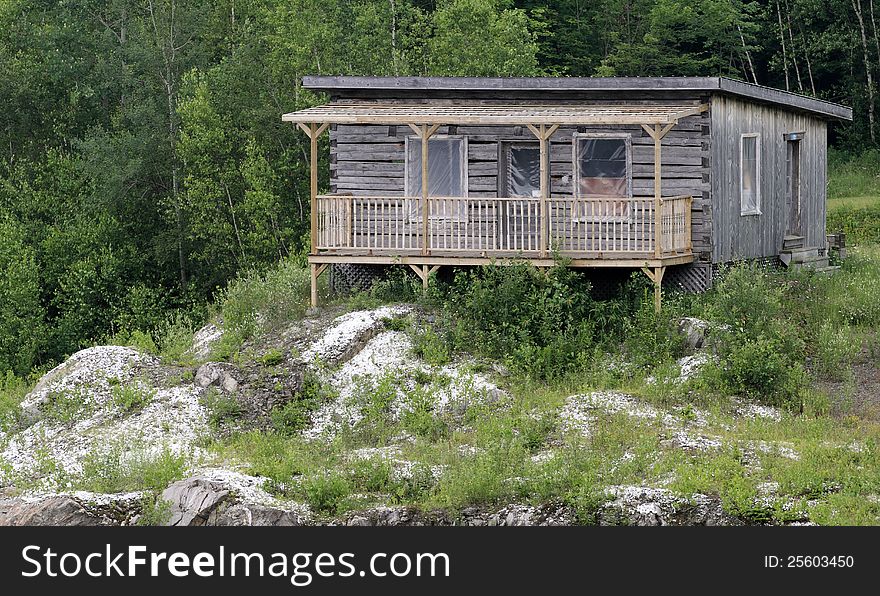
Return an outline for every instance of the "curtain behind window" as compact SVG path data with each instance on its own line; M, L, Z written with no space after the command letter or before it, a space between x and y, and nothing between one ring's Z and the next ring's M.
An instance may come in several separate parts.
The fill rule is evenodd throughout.
M758 141L757 137L742 137L741 187L741 213L757 213L759 208L758 202L757 157L757 145Z
M577 138L578 175L577 188L578 196L585 197L627 197L629 192L628 185L626 139L621 138Z
M462 173L464 157L464 141L460 138L431 138L428 144L428 185L429 197L463 197L467 195ZM422 174L421 153L421 138L410 138L407 146L406 169L408 194L412 197L421 197ZM440 212L432 213L432 216L450 217L460 214L451 211L466 212L465 202L461 202L456 211L450 206L443 206ZM411 200L408 212L409 220L417 220L421 218L421 205L419 200Z

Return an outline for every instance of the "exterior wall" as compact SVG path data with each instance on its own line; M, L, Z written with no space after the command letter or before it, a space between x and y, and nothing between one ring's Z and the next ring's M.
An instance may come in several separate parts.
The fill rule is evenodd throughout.
M404 196L405 140L414 132L404 123L397 126L375 125L339 125L331 127L331 192L358 195ZM712 247L709 190L710 121L708 114L685 118L663 138L662 160L662 189L664 196L688 194L694 196L692 222L694 253L703 261L709 261ZM595 126L583 127L563 126L551 137L551 196L556 197L572 196L573 136L578 132L624 132L632 135L633 197L653 197L653 139L639 126ZM472 197L500 197L499 160L499 142L538 142L527 126L443 126L435 134L467 136L468 142L468 195ZM639 104L638 100L613 102L605 100L596 103L618 103ZM684 99L678 98L675 103L685 101L702 102L698 97ZM582 105L590 100L578 100ZM469 103L459 99L458 104Z
M714 242L712 262L722 263L736 260L774 256L780 253L788 222L788 207L786 203L786 142L782 135L802 131L800 172L801 230L807 247L825 247L827 128L826 121L806 114L725 96L714 96L711 105L710 175L712 202L712 234ZM761 215L740 215L740 137L749 133L761 133L760 168Z

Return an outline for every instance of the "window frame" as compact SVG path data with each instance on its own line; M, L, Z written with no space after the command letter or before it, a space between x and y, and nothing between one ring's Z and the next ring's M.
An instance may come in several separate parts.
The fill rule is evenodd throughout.
M498 163L498 181L497 196L505 198L532 199L539 198L538 196L524 197L510 197L507 188L509 180L510 152L513 147L526 147L540 151L540 142L537 140L518 139L516 140L500 140L498 143L499 156Z
M572 145L572 196L575 198L591 198L582 196L580 192L580 161L578 158L578 144L581 139L600 139L607 138L624 140L625 144L626 158L627 195L624 197L606 197L609 199L633 199L632 133L623 132L577 132L573 134Z
M458 139L462 141L461 146L461 177L463 188L462 198L468 197L469 190L468 171L469 167L468 152L468 137L464 135L434 134L429 138L428 143L432 140ZM409 148L412 140L417 140L421 141L421 137L414 135L409 135L405 137L404 155L404 196L411 198L416 197L421 198L421 186L419 186L417 194L410 194L409 167L410 163L409 154ZM429 161L430 159L430 150L429 152Z
M740 214L742 217L749 216L758 216L762 215L762 195L761 191L762 173L761 163L762 161L762 141L760 133L754 132L752 133L743 133L740 135L739 150L739 170ZM744 152L744 140L747 138L755 138L755 205L754 209L746 209L744 203Z

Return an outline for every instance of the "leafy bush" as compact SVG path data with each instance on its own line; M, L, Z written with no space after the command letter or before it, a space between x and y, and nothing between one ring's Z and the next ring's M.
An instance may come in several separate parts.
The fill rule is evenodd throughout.
M141 409L149 403L155 395L151 389L135 384L130 385L114 385L111 389L111 400L115 407L123 413L127 413Z
M352 489L349 480L341 473L329 471L304 478L302 482L302 489L311 508L318 512L330 514L340 513L344 509L344 502L351 493Z
M280 406L276 406L270 413L273 428L278 433L285 436L291 436L308 426L311 419L311 414L325 402L335 398L335 393L331 385L322 382L318 376L311 372L306 372L300 391L292 399Z
M594 318L594 304L589 295L589 282L581 275L569 269L562 262L545 273L526 263L501 267L492 265L458 273L443 300L444 308L455 321L451 328L453 346L457 348L496 358L507 359L515 370L539 378L552 378L564 375L579 353L591 347L597 338Z
M235 396L220 391L212 387L208 389L200 399L200 403L208 411L208 424L215 430L219 430L224 424L241 416L242 409Z
M854 336L853 332L848 327L838 327L827 321L820 327L815 348L814 370L822 378L838 381L842 381L847 377L856 352L861 345L861 339Z
M48 419L65 424L70 424L79 420L92 410L93 406L86 396L81 393L69 390L61 390L52 392L47 395L47 399L42 408L43 415Z
M274 329L286 322L301 316L307 308L310 291L310 276L308 270L295 260L288 259L264 273L250 272L234 280L222 293L219 300L224 330L224 339L229 345L225 346L230 353L235 350L231 346L239 346L246 340L259 333Z
M21 409L21 402L28 390L28 385L24 380L17 377L10 370L4 375L0 376L0 431L6 431L14 426L19 420Z
M185 456L173 452L166 447L157 453L149 449L134 451L127 451L123 441L111 445L109 449L91 452L84 458L82 473L74 482L78 489L102 493L109 493L140 490L161 491L173 482L184 477L188 467Z

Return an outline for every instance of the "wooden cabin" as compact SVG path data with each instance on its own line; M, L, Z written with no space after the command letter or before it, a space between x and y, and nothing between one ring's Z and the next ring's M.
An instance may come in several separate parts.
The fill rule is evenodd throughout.
M284 115L282 120L297 124L311 139L311 244L312 304L317 304L317 277L331 264L403 265L411 267L427 286L429 275L440 267L526 260L549 267L557 255L568 259L572 267L642 269L655 284L655 302L659 309L662 282L691 291L705 291L719 265L746 259L766 259L826 266L826 165L828 121L852 119L852 109L817 99L723 78L456 78L305 76L303 86L328 95L330 103ZM326 130L330 137L330 192L318 193L318 138Z

